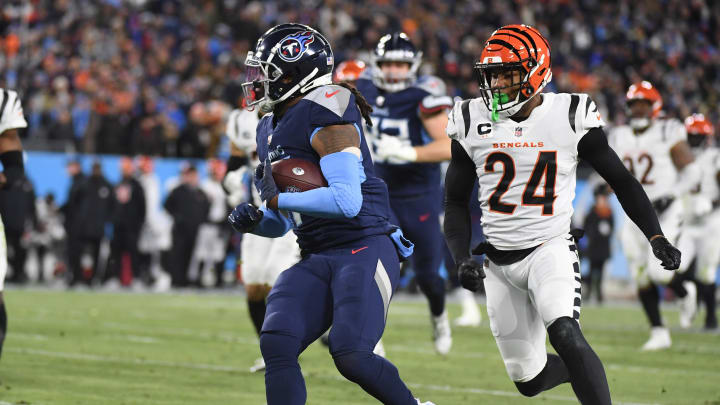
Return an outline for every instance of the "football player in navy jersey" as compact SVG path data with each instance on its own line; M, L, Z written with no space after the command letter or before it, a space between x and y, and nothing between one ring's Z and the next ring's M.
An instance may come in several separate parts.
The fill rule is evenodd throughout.
M366 70L356 84L358 89L373 107L372 124L368 131L374 145L375 171L388 185L392 213L391 222L399 225L407 236L417 247L411 261L419 287L428 299L434 331L435 348L438 353L448 354L452 343L450 327L445 306L445 284L438 272L443 258L443 238L440 226L441 200L442 191L441 187L440 162L451 159L450 142L444 132L447 124L447 111L453 104L451 97L447 96L444 83L438 78L431 76L416 77L422 55L404 33L392 33L381 38L373 54L370 69Z
M248 203L239 205L228 217L235 230L268 237L279 237L294 228L303 258L279 276L267 299L267 309L260 337L261 351L266 364L266 396L269 405L305 404L307 395L298 360L298 355L332 325L329 340L331 354L339 372L384 404L415 405L420 403L402 381L394 365L371 351L383 333L389 302L399 279L399 261L412 253L412 246L389 221L388 191L384 182L375 176L370 154L362 129L362 118L369 120L370 105L352 88L331 84L333 53L327 40L312 28L299 24L282 24L267 31L258 41L254 51L248 53L246 61L248 80L243 86L248 106L258 106L268 113L258 123L256 138L258 157L262 163L255 174L255 183L264 204L260 209ZM320 167L329 186L298 193L280 192L273 181L271 162L288 158L306 159Z

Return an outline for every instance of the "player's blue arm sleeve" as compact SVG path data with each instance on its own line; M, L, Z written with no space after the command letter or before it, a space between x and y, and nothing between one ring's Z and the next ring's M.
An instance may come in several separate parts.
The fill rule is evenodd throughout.
M289 230L293 228L293 223L291 220L281 213L263 206L259 209L263 212L263 218L257 225L252 232L254 234L260 236L271 238L276 238L285 235Z
M312 216L327 218L353 218L359 214L362 204L361 182L364 176L360 159L355 154L348 152L337 152L325 156L320 159L320 168L328 182L329 186L298 193L280 193L278 197L278 208Z

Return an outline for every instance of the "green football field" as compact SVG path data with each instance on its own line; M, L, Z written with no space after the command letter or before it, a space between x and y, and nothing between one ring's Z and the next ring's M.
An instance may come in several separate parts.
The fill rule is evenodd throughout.
M71 292L31 290L12 290L4 292L10 317L9 332L0 366L0 404L264 404L264 377L246 370L259 355L257 340L246 314L244 299L241 295L205 294L154 294ZM605 364L614 401L618 404L720 404L720 336L673 329L674 348L660 353L642 353L637 350L647 337L647 328L639 306L616 306L603 308L583 308L582 319L586 336ZM521 398L507 377L486 321L477 329L454 328L454 346L450 356L444 358L435 354L432 347L427 309L423 301L399 299L391 305L388 326L384 339L389 358L397 365L403 378L419 398L439 404L489 404L572 403L576 401L568 384L532 399ZM308 389L308 404L372 404L377 402L340 376L325 348L315 343L300 358ZM677 312L667 307L664 313L670 325L677 325ZM451 316L457 316L459 307L450 305Z

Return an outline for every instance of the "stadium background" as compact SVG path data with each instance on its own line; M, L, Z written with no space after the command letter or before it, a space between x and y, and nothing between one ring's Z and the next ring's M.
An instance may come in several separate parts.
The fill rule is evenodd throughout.
M79 158L86 172L92 161L101 160L106 177L113 183L120 177L119 156L155 155L157 174L164 180L177 175L184 161L195 162L204 176L205 158L228 156L223 133L225 112L237 105L244 76L243 60L259 34L277 23L295 21L317 27L332 43L337 63L349 58L369 59L369 52L382 34L403 29L424 52L422 73L437 75L447 83L451 95L465 98L477 95L470 71L485 39L500 25L521 22L533 25L549 38L553 57L553 79L546 92L588 92L598 104L608 126L625 123L625 91L630 83L646 78L661 90L666 115L681 119L693 112L705 113L714 123L718 123L720 5L711 1L626 1L604 2L595 0L495 1L278 1L202 0L198 1L106 0L7 0L0 2L0 87L18 90L29 126L22 134L27 156L27 170L39 197L51 190L61 203L70 183L63 169L68 159ZM645 334L641 313L627 317L623 308L617 312L592 312L586 320L590 338L600 339L608 348L599 351L617 352L619 367L609 373L628 372L627 392L647 376L632 373L633 364L623 364L622 356L653 370L658 380L678 378L678 373L661 376L665 362L635 358L618 344L638 345L611 337L620 330L639 342ZM40 342L32 349L10 349L3 360L19 367L33 352L42 357L44 330L33 323L33 301L48 303L77 324L86 322L86 312L74 313L80 305L96 308L97 303L86 296L70 298L34 292L17 300L27 307L18 315L28 319L14 339ZM716 349L693 350L690 346L709 347L709 338L693 336L680 348L697 356L685 358L674 352L666 364L690 366L718 354ZM581 166L575 203L581 210L592 203L591 187L585 185L591 171ZM611 276L629 278L619 245L615 241ZM664 401L646 393L627 395L631 398L650 399L658 403L697 403L693 399ZM703 400L720 400L707 386L694 389ZM208 306L245 311L220 297ZM403 319L403 312L419 311L420 305L401 304L401 315L391 315L391 321ZM719 375L715 365L693 378L711 380ZM503 380L501 365L493 363L495 377ZM414 336L401 328L399 341ZM71 403L102 403L85 398ZM497 356L489 339L488 356ZM109 314L111 323L126 315ZM248 390L259 391L260 378ZM76 335L85 338L93 332L84 330ZM608 327L607 319L618 319L618 323ZM119 298L110 296L101 298L113 303ZM138 324L151 330L150 320ZM474 341L461 333L457 340ZM606 335L592 327L609 328ZM139 300L164 306L146 297ZM38 319L53 318L45 312ZM441 369L452 374L447 363ZM61 325L46 334L56 334ZM38 367L48 364L28 361ZM40 394L41 401L53 402ZM213 328L203 323L198 328Z

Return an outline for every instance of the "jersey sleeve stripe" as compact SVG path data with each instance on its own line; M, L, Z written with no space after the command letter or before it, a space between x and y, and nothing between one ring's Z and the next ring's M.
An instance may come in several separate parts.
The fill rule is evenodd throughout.
M575 124L576 112L580 100L580 96L576 94L572 94L571 97L571 101L568 114L569 122L574 133L575 131Z
M587 116L590 111L589 109L592 103L592 101L590 97L588 96L586 100L586 104L585 111L586 109L585 116Z
M3 90L3 96L2 103L0 106L0 124L3 120L4 112L8 99L9 99L9 95L7 90Z
M469 104L471 100L466 100L462 102L461 107L461 111L463 118L464 125L465 131L464 136L465 138L469 134L470 126L470 117Z

